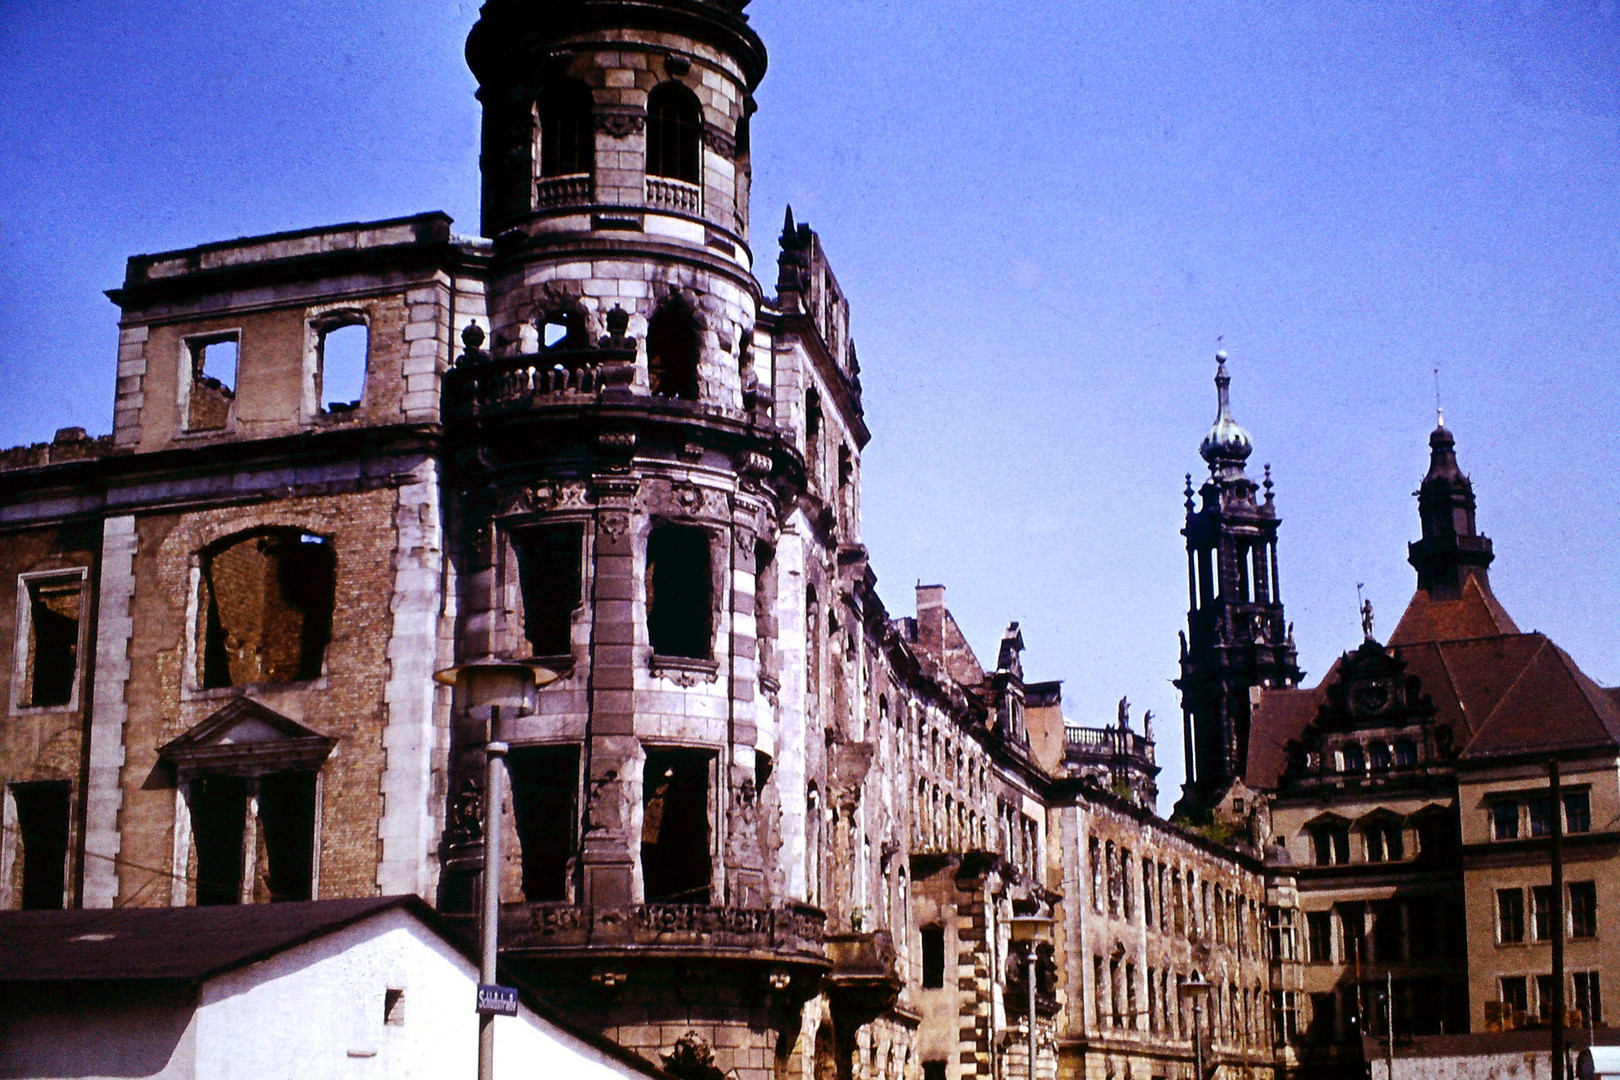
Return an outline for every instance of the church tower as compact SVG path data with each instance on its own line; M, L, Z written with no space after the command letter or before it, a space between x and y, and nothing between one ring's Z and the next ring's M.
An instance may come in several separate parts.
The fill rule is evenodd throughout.
M1276 545L1279 520L1274 505L1268 465L1262 489L1245 474L1245 463L1253 451L1251 438L1230 414L1229 380L1224 353L1217 353L1218 416L1199 448L1211 474L1198 492L1202 505L1195 504L1191 477L1187 477L1185 537L1188 557L1189 595L1188 631L1181 643L1181 677L1174 683L1182 692L1187 782L1176 812L1196 817L1206 812L1243 773L1247 761L1251 687L1294 686L1301 676L1281 599Z

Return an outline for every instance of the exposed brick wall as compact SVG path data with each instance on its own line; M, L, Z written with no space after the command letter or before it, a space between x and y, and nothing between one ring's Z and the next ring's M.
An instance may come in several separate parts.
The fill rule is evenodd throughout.
M397 490L381 489L351 494L289 499L252 506L139 518L127 723L125 727L120 902L130 904L167 903L176 803L165 769L158 765L156 750L245 691L272 708L340 741L323 770L320 897L368 896L377 893L378 822L382 814L384 701L395 572ZM222 537L264 526L291 527L330 537L335 549L336 573L333 631L321 680L202 692L193 620L201 617L196 553Z

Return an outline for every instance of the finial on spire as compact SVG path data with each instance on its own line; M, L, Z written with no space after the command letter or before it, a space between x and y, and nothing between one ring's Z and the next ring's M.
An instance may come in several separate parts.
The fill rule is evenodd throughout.
M1194 488L1191 482L1191 473L1185 475L1185 487L1184 492L1186 509L1190 515L1195 510L1194 495Z
M1437 364L1433 369L1433 373L1435 388L1435 401L1437 417L1437 428L1445 428L1443 409L1441 400L1440 379L1440 369Z
M1216 353L1217 371L1214 380L1217 388L1218 410L1214 424L1200 446L1200 452L1213 472L1223 465L1232 476L1240 475L1243 463L1252 451L1252 443L1247 433L1231 416L1229 390L1231 379L1226 368L1227 354L1223 350Z
M1265 500L1268 504L1273 502L1274 498L1273 493L1274 484L1271 475L1271 466L1269 462L1264 465L1264 475L1263 486L1265 490Z
M783 229L783 238L792 237L796 231L796 225L791 204L788 204L786 208Z

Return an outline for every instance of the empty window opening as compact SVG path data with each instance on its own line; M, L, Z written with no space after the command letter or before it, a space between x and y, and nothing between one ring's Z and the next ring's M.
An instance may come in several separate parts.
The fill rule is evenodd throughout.
M246 826L247 786L243 778L224 776L202 776L191 781L189 799L196 856L196 904L201 905L224 905L240 903L242 894L244 831Z
M649 175L671 178L694 184L701 183L701 106L692 91L678 83L665 83L652 91L648 96L647 144L647 171Z
M330 413L348 413L358 408L363 397L369 347L369 329L363 321L347 321L324 327L319 331L318 350L320 381L320 395L323 411Z
M583 527L571 524L524 529L515 536L522 596L524 632L534 656L561 656L571 653L573 616L581 601Z
M18 860L21 864L20 879L20 907L29 910L54 910L63 908L70 819L70 784L64 780L15 784L9 790L16 808Z
M541 176L548 177L586 174L592 171L594 152L593 96L589 88L575 80L554 83L544 91L540 104L540 150Z
M713 587L709 533L691 526L663 525L653 529L648 542L647 567L648 632L654 653L663 656L708 659L712 651Z
M188 398L187 429L194 431L223 429L228 423L236 391L239 343L236 333L214 337L194 339L188 342L191 367L191 382Z
M316 774L312 772L287 772L265 776L260 782L258 806L259 820L255 897L277 902L313 899L314 837L316 802Z
M328 539L294 529L273 529L225 541L204 558L202 572L204 609L203 686L208 688L315 679L321 675L324 652L331 635L335 574L333 545Z
M578 747L522 747L511 751L508 760L512 786L512 795L521 852L523 894L528 902L558 902L568 900L570 870L575 848L576 791L578 780Z
M775 547L761 541L756 544L755 569L755 612L758 670L761 677L775 680L777 667L776 642L779 631L776 609L778 582Z
M641 853L645 901L702 905L710 903L711 864L708 791L711 756L705 752L686 750L655 750L647 752L643 788L643 819Z
M937 925L931 925L921 928L922 976L922 984L924 988L942 988L944 984L945 937L943 928Z
M405 1012L404 1007L405 990L400 988L387 988L384 994L384 1024L388 1026L403 1026Z
M661 307L649 320L646 344L650 393L692 401L698 399L698 368L700 352L699 328L693 313L682 304L672 303Z
M27 623L26 656L21 701L29 707L59 707L71 704L76 681L83 596L82 578L75 576L70 579L40 579L29 581L27 587Z

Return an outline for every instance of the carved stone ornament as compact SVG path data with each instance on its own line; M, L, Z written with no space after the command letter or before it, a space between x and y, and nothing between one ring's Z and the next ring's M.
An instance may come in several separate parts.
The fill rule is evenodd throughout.
M741 455L738 463L739 469L747 475L757 477L761 477L769 474L772 466L772 461L769 455L759 451L749 451Z
M754 533L746 529L738 528L736 532L736 539L739 550L745 555L750 557L754 554L757 539Z
M628 109L600 110L595 113L595 125L598 130L620 139L646 130L646 115L644 111L633 108Z
M734 160L736 156L736 142L732 136L716 125L705 123L703 127L702 137L704 145L712 151L729 160Z
M650 661L650 669L653 676L666 678L680 686L689 689L701 683L715 683L719 677L719 666L718 661L654 655Z
M590 980L605 989L611 990L623 985L628 981L628 974L625 970L600 967L593 970Z
M629 531L630 519L627 513L617 512L603 513L599 520L601 530L613 541L618 541Z
M604 430L597 434L598 445L607 448L621 450L629 450L635 447L638 438L634 431L626 431Z
M671 487L671 496L674 504L683 510L690 512L697 510L704 501L704 493L700 491L696 485L690 483L678 482Z
M686 443L679 452L679 455L682 460L690 462L697 462L702 460L704 453L704 447L698 443Z

